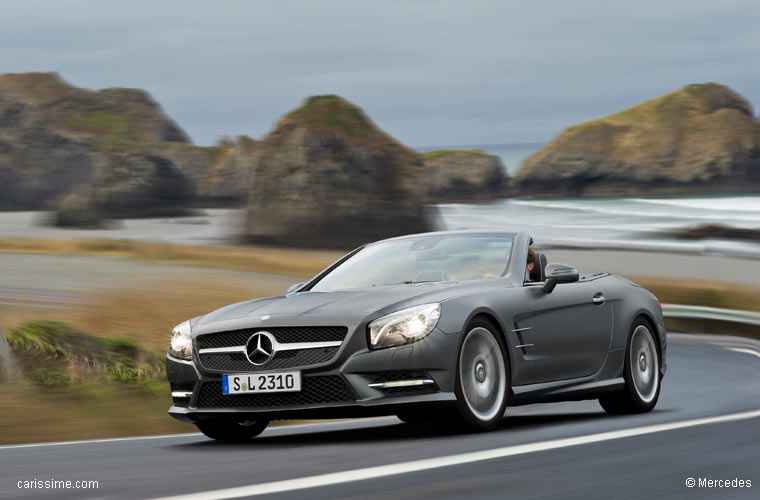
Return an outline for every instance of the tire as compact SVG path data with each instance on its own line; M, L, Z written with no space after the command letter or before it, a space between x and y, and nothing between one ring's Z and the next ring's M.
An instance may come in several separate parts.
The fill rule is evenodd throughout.
M510 386L510 371L503 340L492 322L484 318L476 318L468 325L459 350L455 379L456 408L449 423L457 426L459 430L478 432L493 430L501 424L507 405Z
M657 403L661 387L660 359L658 347L650 323L640 318L633 323L629 335L625 354L624 373L625 387L621 392L600 397L599 402L603 409L610 414L627 414L644 413L653 409Z
M256 436L262 433L269 423L269 420L265 420L247 421L241 422L233 420L212 420L196 422L196 424L200 431L208 437L219 441L230 442L240 442L247 441Z

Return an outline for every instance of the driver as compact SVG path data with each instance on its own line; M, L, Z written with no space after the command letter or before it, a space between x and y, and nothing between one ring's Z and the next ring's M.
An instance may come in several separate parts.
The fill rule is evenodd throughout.
M528 252L526 268L525 277L525 282L532 282L530 275L535 265L535 253L533 249L529 247Z

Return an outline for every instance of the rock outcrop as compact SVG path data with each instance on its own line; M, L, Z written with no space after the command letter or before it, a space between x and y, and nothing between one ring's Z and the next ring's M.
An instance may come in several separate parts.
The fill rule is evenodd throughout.
M58 227L72 227L88 229L92 229L108 227L107 218L101 210L94 190L86 185L82 185L73 192L62 196L57 200L55 214L49 222Z
M689 86L608 116L568 128L546 147L525 160L513 179L521 195L569 196L600 196L609 195L741 193L760 192L760 126L748 101L727 87L714 83Z
M675 229L666 233L680 239L692 240L713 239L756 241L760 241L760 227L755 229L749 228L736 227L724 224L699 224L699 225Z
M240 136L236 140L224 139L214 146L202 147L184 143L157 143L152 149L154 155L168 159L193 181L195 188L195 204L214 206L240 206L244 204L247 194L248 181L257 157L259 141L246 136Z
M247 138L206 148L193 145L183 130L164 114L159 105L143 90L116 88L92 91L71 86L54 73L0 74L0 209L55 209L60 212L57 221L62 225L97 226L103 218L157 216L182 214L190 206L201 204L242 204L246 192L247 169L251 167L256 141Z
M508 185L508 177L500 157L488 154L480 150L472 150L456 149L454 150L440 150L423 153L422 157L425 164L428 184L428 191L432 199L440 203L457 202L486 201L505 197L505 191Z
M333 248L348 248L385 237L429 230L431 226L425 206L427 201L423 162L418 155L378 129L359 108L337 96L315 96L306 100L303 106L285 115L259 146L258 159L250 181L245 237L252 242Z
M93 161L87 146L60 133L53 128L39 109L0 91L0 210L49 207L50 202L62 193L68 192L93 177Z
M166 141L189 142L189 138L181 128L164 114L161 108L143 89L111 88L95 91L75 87L66 82L56 73L12 73L0 75L0 93L13 97L39 110L49 125L63 135L83 142L113 142L135 139Z

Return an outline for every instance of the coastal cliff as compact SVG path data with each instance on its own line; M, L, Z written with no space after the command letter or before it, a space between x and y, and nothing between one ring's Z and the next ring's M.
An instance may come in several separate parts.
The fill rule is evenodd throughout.
M0 74L0 209L57 209L60 213L59 221L65 225L81 225L88 226L103 218L154 216L184 213L187 207L203 202L218 203L228 201L242 203L248 162L241 157L251 153L254 141L242 139L237 142L205 148L192 145L186 133L168 117L147 92L137 89L114 88L92 91L70 85L55 73Z
M749 102L731 89L715 82L689 86L605 117L568 128L544 148L526 159L513 179L520 195L556 196L599 196L622 195L746 193L760 192L760 125Z
M284 116L260 144L257 162L252 174L248 199L245 238L252 242L322 247L345 248L386 237L430 230L432 226L426 212L427 195L424 179L424 166L419 155L377 128L360 108L337 96L312 96L300 107Z
M433 200L444 203L459 202L486 201L505 197L509 180L500 157L488 154L480 150L454 149L452 150L437 150L423 153L422 156L426 169L429 194Z

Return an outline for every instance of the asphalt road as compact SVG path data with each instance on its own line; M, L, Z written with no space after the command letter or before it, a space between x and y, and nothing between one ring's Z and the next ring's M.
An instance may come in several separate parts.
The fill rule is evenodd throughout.
M760 343L734 337L670 336L668 369L658 407L647 415L608 417L594 401L536 405L509 409L500 430L482 435L449 435L400 423L394 417L272 428L248 444L232 445L215 443L198 434L57 444L0 446L0 498L150 498L200 493L196 498L248 497L264 491L266 498L362 498L366 499L485 498L759 498L760 482ZM19 490L18 480L96 480L100 488L88 490ZM699 487L699 479L751 481L750 488ZM686 487L687 478L695 478L696 487Z

